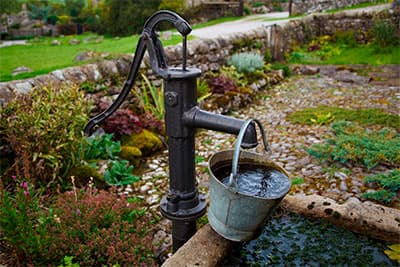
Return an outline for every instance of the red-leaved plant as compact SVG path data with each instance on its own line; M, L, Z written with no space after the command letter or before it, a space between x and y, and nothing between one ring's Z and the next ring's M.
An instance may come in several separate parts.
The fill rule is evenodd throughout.
M233 79L227 76L223 75L219 75L219 76L209 78L207 81L212 93L224 94L225 92L230 91L238 91L238 87Z

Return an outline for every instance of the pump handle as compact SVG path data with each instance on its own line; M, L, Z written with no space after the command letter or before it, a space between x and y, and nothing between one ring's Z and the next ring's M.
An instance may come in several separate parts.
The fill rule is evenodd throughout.
M89 136L92 132L93 128L114 113L120 106L126 98L133 86L146 50L148 49L151 66L154 73L164 78L167 76L166 71L168 67L166 57L161 42L158 38L158 36L155 31L159 23L163 21L168 21L172 23L178 31L184 38L182 39L186 40L186 37L192 30L188 22L175 13L167 10L162 10L155 13L145 22L142 34L138 42L132 64L131 65L127 79L124 84L121 92L113 103L104 111L90 119L84 130L84 135Z

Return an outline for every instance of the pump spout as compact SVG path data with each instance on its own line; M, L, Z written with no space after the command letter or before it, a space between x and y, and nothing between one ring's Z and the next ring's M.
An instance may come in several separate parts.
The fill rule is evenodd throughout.
M183 121L185 125L190 127L208 129L237 135L240 131L241 128L246 121L239 119L222 115L216 114L201 110L199 107L195 106L186 112L183 117ZM253 148L258 145L256 129L253 121L247 128L244 136L242 144L242 148Z

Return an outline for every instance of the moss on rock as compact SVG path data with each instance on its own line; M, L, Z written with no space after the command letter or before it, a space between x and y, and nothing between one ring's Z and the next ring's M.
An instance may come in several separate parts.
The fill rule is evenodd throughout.
M124 136L122 139L122 146L136 147L136 148L140 149L141 152L143 156L149 155L159 150L163 147L163 144L159 137L156 134L149 131L145 129L144 129L139 133L134 133L129 136Z
M142 153L140 149L134 146L122 146L121 149L121 153L120 151L119 157L122 159L128 160L129 162L135 166L136 166L139 160L142 155Z
M107 185L104 180L103 177L96 169L89 165L83 165L72 168L69 173L69 176L74 176L75 178L75 186L80 187L84 187L88 184L91 179L92 178L93 178L93 182L96 188L101 189L103 189L107 187Z

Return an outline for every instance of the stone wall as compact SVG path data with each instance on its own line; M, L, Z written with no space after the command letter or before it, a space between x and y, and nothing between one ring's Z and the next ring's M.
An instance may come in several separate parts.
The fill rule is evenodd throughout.
M375 2L375 0L293 0L292 5L291 14L294 15L306 14L325 11L330 9L334 9L341 8L367 2Z
M188 45L188 65L198 67L204 72L210 70L216 70L225 63L229 56L236 52L257 49L263 54L266 50L270 51L273 59L281 61L294 45L300 45L320 35L330 35L337 31L354 30L360 42L366 42L370 31L374 24L375 12L342 12L334 14L320 14L310 15L304 18L290 21L282 26L276 25L268 27L263 27L247 32L214 39L201 39L190 41ZM69 81L80 84L86 81L96 82L111 76L127 77L132 56L125 56L117 59L101 61L97 63L57 70L48 74L29 79L0 83L0 106L9 101L17 94L30 92L33 88L50 82L55 84ZM182 57L182 44L164 48L170 66L180 66ZM382 19L390 20L399 28L400 9L383 11L379 15ZM146 55L143 66L151 74L148 57Z

